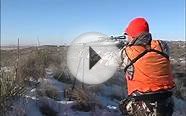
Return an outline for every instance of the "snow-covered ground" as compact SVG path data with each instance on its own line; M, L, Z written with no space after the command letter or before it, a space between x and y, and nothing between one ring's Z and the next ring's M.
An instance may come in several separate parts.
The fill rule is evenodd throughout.
M9 113L9 116L52 116L47 114L47 113L52 111L53 112L53 116L121 116L121 113L119 112L118 105L118 100L113 98L112 95L121 96L122 96L122 92L120 92L124 89L118 85L110 85L103 84L96 95L96 100L97 98L102 106L103 107L100 107L96 106L94 110L95 111L89 111L87 112L83 111L79 111L72 108L77 103L74 101L68 101L70 100L64 98L63 95L63 91L65 87L65 83L63 83L57 80L52 77L52 71L51 73L48 69L47 74L48 76L44 79L40 79L40 85L39 87L30 89L25 96L20 98L16 100L12 107L12 109ZM186 101L184 101L173 96L175 103L174 113L173 116L186 116ZM46 89L51 86L57 91L60 96L58 100L50 98L50 97L38 95L38 94L37 90ZM46 115L43 115L43 111L44 113ZM50 109L51 111L48 110Z

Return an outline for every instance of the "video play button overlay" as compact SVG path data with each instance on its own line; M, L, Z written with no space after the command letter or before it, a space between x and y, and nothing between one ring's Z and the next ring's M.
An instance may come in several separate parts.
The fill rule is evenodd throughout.
M89 71L101 58L89 45Z
M119 64L119 58L120 60L119 54L120 56L119 51L120 51L116 46L114 41L110 39L109 38L109 37L103 34L95 32L91 32L82 34L81 35L74 39L68 48L67 57L67 65L70 71L73 75L76 78L80 81L87 84L100 84L106 81L113 76L117 69Z

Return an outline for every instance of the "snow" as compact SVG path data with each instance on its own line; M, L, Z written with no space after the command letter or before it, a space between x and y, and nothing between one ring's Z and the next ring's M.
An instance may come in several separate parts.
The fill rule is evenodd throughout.
M31 92L35 92L37 90L35 88L30 91Z
M108 105L107 108L115 110L118 108L116 106Z
M103 107L100 107L96 106L94 110L88 112L75 110L71 107L77 103L74 101L69 101L64 98L63 95L65 83L60 82L52 77L53 73L49 71L51 70L46 70L48 71L47 75L48 74L47 78L39 80L40 84L46 83L45 84L51 85L56 88L59 93L61 93L60 96L61 94L60 100L55 100L46 96L38 96L37 93L37 89L41 89L40 86L36 88L31 88L27 90L29 90L26 94L25 96L20 98L15 101L12 107L12 109L9 113L9 116L14 116L14 114L16 114L20 113L25 114L28 116L43 116L42 111L41 113L40 108L46 106L53 110L53 111L57 112L57 116L91 116L89 115L96 116L121 116L121 114L119 111L118 106L119 100L118 100L112 96L114 95L119 96L126 96L126 94L122 94L125 92L120 92L124 90L119 84L109 84L111 85L102 84L101 89L97 92L95 97L99 102L102 106ZM186 116L186 101L173 97L175 104L174 112L173 116ZM46 89L48 88L44 88L42 89Z
M26 98L31 98L33 100L40 100L36 98L37 97L25 95Z
M76 102L72 101L57 101L57 103L64 104L72 104Z

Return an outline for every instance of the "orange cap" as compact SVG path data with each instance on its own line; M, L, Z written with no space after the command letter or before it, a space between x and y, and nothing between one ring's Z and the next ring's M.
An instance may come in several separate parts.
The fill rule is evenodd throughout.
M136 18L132 20L129 24L125 31L126 34L133 37L134 38L138 37L142 32L149 32L149 26L147 21L143 18Z

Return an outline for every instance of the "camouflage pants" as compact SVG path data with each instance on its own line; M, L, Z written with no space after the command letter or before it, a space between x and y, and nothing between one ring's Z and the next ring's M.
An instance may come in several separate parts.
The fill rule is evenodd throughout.
M120 106L119 106L121 111L124 116L172 116L174 104L172 99L173 98L169 97L165 99L153 100L137 100L137 101L134 99L133 98L121 101Z

